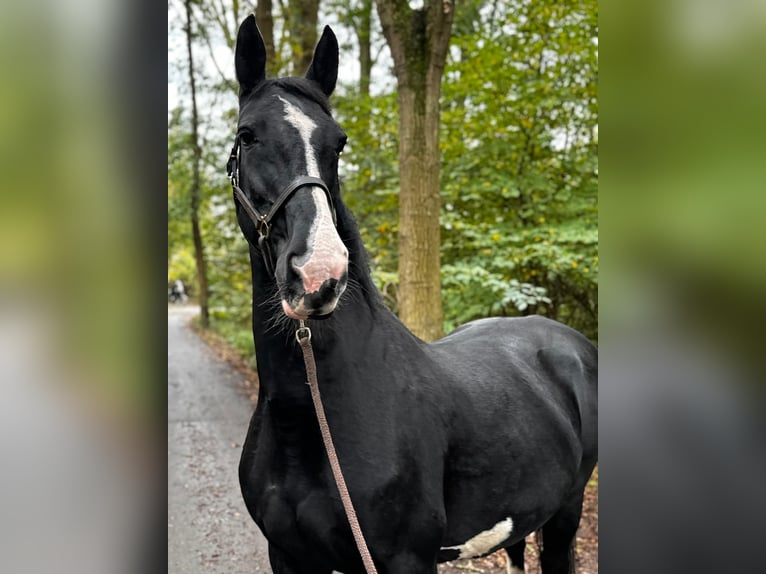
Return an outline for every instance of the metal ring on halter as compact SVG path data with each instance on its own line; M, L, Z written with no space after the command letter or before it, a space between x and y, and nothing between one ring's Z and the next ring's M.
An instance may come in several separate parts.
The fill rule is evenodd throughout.
M268 239L270 235L271 226L268 221L264 218L259 221L256 227L257 232L259 233L260 237L264 239ZM265 227L265 232L263 231Z
M300 320L300 325L295 334L296 339L299 344L304 340L311 341L311 332L310 328L306 326L304 320Z

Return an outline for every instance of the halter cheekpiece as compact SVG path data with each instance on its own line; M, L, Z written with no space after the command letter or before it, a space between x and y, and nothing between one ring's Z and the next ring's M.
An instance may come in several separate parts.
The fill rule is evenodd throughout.
M265 264L269 273L274 276L275 267L272 253L268 242L271 230L271 222L295 192L304 187L318 187L324 191L330 208L333 224L337 227L336 213L329 189L322 179L310 176L299 176L286 186L266 214L259 212L245 193L238 185L239 169L239 157L240 141L237 137L227 162L227 174L231 182L234 200L242 207L254 224L259 235L257 247L261 252Z

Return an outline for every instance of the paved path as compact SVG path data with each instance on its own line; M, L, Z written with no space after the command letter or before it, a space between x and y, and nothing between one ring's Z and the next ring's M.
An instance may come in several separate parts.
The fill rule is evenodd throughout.
M210 350L186 325L197 310L190 307L168 306L168 574L239 574L270 573L266 542L247 513L239 488L237 470L241 448L253 407L240 385L242 376L214 356Z

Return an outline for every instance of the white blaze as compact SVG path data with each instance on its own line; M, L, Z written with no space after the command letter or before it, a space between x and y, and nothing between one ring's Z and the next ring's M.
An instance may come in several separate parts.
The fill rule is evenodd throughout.
M307 175L319 178L320 175L316 159L310 144L311 136L317 126L315 122L305 114L296 106L280 96L276 96L285 104L285 118L291 125L297 129L303 142L305 152L307 171Z
M460 551L459 558L469 558L483 555L509 538L512 531L513 525L512 519L509 517L501 521L491 528L476 535L461 545L447 547L443 547L442 550L456 550Z
M316 292L328 278L340 279L347 265L347 251L334 226L327 198L323 190L315 186L310 187L316 210L316 217L310 229L307 244L307 251L303 256L296 258L294 262L295 268L303 278L305 293ZM307 176L321 178L316 158L311 143L311 136L318 125L298 107L280 96L276 96L285 104L285 120L297 130L302 140L305 156Z

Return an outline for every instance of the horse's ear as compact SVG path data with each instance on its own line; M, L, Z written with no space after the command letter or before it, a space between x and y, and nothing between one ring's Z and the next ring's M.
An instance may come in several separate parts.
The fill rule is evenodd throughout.
M336 85L339 61L339 49L337 40L335 35L329 26L325 26L324 30L315 50L313 60L305 77L318 83L324 93L328 96L332 94Z
M248 92L265 79L266 53L265 44L256 23L254 15L250 14L241 24L238 33L235 54L235 61L236 75L240 85L240 97Z

